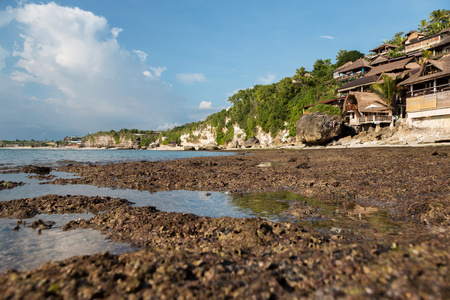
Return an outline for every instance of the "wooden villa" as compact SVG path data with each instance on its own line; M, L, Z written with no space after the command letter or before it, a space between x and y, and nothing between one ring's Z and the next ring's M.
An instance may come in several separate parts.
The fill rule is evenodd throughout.
M429 49L433 51L433 55L437 54L442 53L446 50L448 51L450 46L450 28L446 28L436 34L427 37L423 34L415 32L409 32L406 36L408 37L404 40L405 50L406 53L418 52Z
M348 124L353 127L366 129L375 125L389 124L392 123L392 110L385 102L374 93L362 92L352 92L345 99L343 107L343 113Z
M340 96L345 95L352 92L360 92L369 91L372 84L376 82L379 76L377 75L372 75L370 76L365 76L349 82L343 85L339 88L337 90Z
M411 126L423 127L450 128L450 53L437 60L429 60L425 62L417 72L399 84L407 89L406 96L406 109L408 121Z
M382 55L394 50L398 48L398 46L396 45L391 44L387 43L383 43L383 44L369 51L374 53L374 55Z
M359 77L364 76L371 68L369 62L362 58L361 58L351 63L348 63L335 70L334 71L334 78L338 81L346 82Z

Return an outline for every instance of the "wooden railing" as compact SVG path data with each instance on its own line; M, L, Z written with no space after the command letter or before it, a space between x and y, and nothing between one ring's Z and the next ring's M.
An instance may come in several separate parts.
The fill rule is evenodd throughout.
M392 120L392 116L379 116L373 115L375 116L370 116L360 117L359 120L360 123L366 123L383 122L391 122Z
M392 116L384 115L374 115L372 116L367 116L351 119L349 121L350 125L356 125L372 123L388 123L392 122Z
M407 98L421 96L438 93L441 92L445 91L450 90L450 83L448 84L441 85L434 87L428 88L410 91L407 92L406 95Z

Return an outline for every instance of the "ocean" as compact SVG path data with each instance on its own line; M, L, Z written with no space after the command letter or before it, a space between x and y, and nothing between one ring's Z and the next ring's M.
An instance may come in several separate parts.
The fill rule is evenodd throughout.
M59 148L53 149L37 149L7 148L0 148L0 169L11 168L19 166L27 165L50 166L55 167L70 164L85 164L92 163L96 164L113 163L128 161L156 161L177 159L191 157L217 156L230 155L235 153L228 152L188 151L165 151L143 150L129 150L107 149L63 149Z
M222 192L204 191L188 191L180 190L152 193L145 191L102 188L90 185L62 185L46 184L23 173L0 174L0 180L26 183L24 185L0 191L0 201L6 201L37 197L50 194L65 195L108 196L116 198L124 198L135 203L134 206L154 206L161 211L193 213L200 216L219 217L227 216L241 218L258 216L275 221L279 220L281 216L277 212L252 210L248 199L240 199ZM79 255L87 255L107 251L116 254L136 250L127 244L116 243L106 239L101 233L93 230L74 230L67 232L62 230L62 226L71 220L82 218L86 220L94 216L88 212L83 214L57 214L49 215L39 214L33 218L25 220L29 224L37 219L56 222L51 230L44 230L40 236L35 230L28 227L23 227L17 232L12 230L17 223L17 219L0 219L0 273L12 268L23 271L33 269L45 262L59 260ZM232 155L232 152L178 151L169 151L93 149L0 149L0 170L13 169L19 166L28 165L49 166L54 167L70 164L86 164L90 163L99 164L114 163L126 161L162 161L190 157ZM53 171L50 173L58 178L69 178L77 174ZM268 207L287 204L282 203L275 199L268 203Z

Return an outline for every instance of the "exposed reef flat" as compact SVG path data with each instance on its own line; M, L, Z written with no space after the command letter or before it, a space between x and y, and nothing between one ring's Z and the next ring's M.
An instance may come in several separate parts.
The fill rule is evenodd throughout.
M5 181L1 180L0 183L0 191L6 189L12 189L18 186L24 185L24 183L22 182L17 182Z
M180 189L212 191L227 191L236 194L274 190L287 190L315 198L314 203L301 200L293 203L287 213L299 219L323 219L336 225L350 223L353 231L317 225L321 222L276 223L257 218L245 219L200 217L192 214L160 212L153 207L131 207L127 204L107 207L107 211L90 219L70 222L64 229L91 228L100 230L113 240L129 243L143 250L118 256L106 253L77 257L58 262L47 263L35 270L27 272L9 271L0 275L0 299L39 298L127 298L144 299L254 298L261 299L340 298L385 298L408 299L430 298L443 299L450 297L450 233L449 195L450 191L450 147L327 149L292 151L253 151L251 155L186 159L164 162L141 162L110 165L68 166L58 170L78 173L80 178L54 180L57 184L78 183L119 188L130 188L153 191ZM383 220L378 214L374 219L379 228L377 233L368 230L365 215L384 210ZM340 215L345 215L347 219L339 221ZM326 205L329 209L323 210L319 205Z
M47 195L40 197L7 201L0 201L0 218L13 218L20 219L31 218L38 214L64 214L88 212L96 214L111 208L123 205L127 206L131 204L130 202L124 199L119 199L107 197L89 197L76 195L76 196L69 195L65 196L55 195Z
M398 218L408 218L428 224L436 223L450 225L450 209L448 205L450 190L450 146L440 147L408 147L337 149L293 150L254 150L250 152L238 152L244 155L198 158L192 158L162 162L131 162L108 165L78 165L62 167L57 170L77 173L81 178L65 179L57 179L49 183L60 184L88 184L111 188L147 190L151 192L182 189L187 190L220 191L239 193L284 190L294 191L306 196L333 203L339 207L352 207L356 204L371 205L387 209Z

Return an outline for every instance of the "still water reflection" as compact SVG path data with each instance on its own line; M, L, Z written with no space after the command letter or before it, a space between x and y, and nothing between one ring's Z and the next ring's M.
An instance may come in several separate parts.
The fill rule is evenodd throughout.
M0 273L10 269L15 269L23 271L33 269L46 262L60 260L76 256L94 254L105 251L115 254L129 252L136 249L126 244L116 243L105 239L99 231L91 230L82 230L62 231L61 227L70 221L80 218L88 219L94 216L91 214L87 213L85 214L57 215L48 215L42 214L30 219L26 219L27 227L21 225L18 231L11 230L17 225L17 219L0 219ZM55 225L49 230L42 230L41 235L38 235L38 229L34 230L27 226L38 219L45 221L54 221Z
M134 206L153 206L162 211L192 213L201 216L219 217L226 216L241 218L257 216L274 221L279 221L283 218L282 212L289 208L289 202L275 197L268 199L249 196L233 197L225 193L197 191L174 191L160 192L151 194L147 191L127 190L117 190L86 185L65 185L39 184L39 180L26 178L28 174L21 173L17 174L0 174L0 180L27 183L14 189L0 191L0 201L4 201L42 196L50 194L65 195L108 196L116 198L124 198L135 203ZM55 221L56 225L49 230L43 230L41 235L36 231L28 227L20 226L19 232L11 230L18 224L16 219L0 219L0 273L12 268L20 270L29 270L37 267L41 264L48 261L60 260L78 255L87 255L107 251L117 254L134 250L126 244L114 243L106 239L100 232L92 230L82 230L62 231L61 227L70 221L80 218L87 219L91 218L93 214L65 214L45 215L41 214L32 219L26 219L27 224L38 219ZM63 178L75 177L73 174L52 171L51 175Z
M127 190L117 190L86 185L60 185L40 184L38 180L27 178L27 174L0 174L0 180L22 182L27 184L12 189L0 191L0 201L37 197L50 194L64 195L107 196L126 199L133 202L135 206L154 206L161 211L192 213L201 216L220 217L225 216L241 218L250 217L259 217L278 222L298 222L308 227L337 234L347 234L360 238L381 240L401 234L417 234L423 231L423 228L392 220L387 212L357 205L351 209L343 210L314 199L305 198L298 194L289 192L272 192L232 196L225 193L197 191L172 191L152 193L147 191ZM21 226L18 232L12 230L18 220L0 219L0 272L13 268L24 270L35 268L45 261L59 260L76 255L86 255L107 251L117 254L133 250L130 246L106 240L99 232L91 230L77 230L65 232L60 229L65 223L78 218L90 219L93 215L87 214L39 215L32 219L25 220L28 224L37 219L56 221L56 225L50 230L44 230L40 236L34 230ZM50 173L58 177L69 178L75 175L59 172ZM300 203L300 210L295 214L295 206Z

